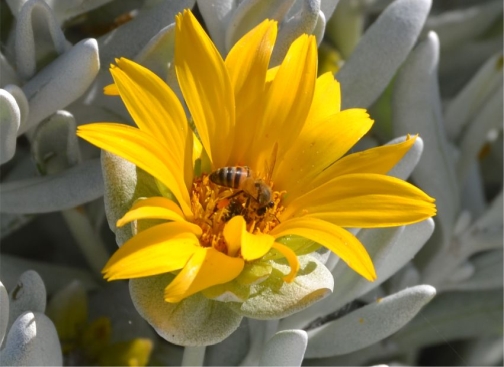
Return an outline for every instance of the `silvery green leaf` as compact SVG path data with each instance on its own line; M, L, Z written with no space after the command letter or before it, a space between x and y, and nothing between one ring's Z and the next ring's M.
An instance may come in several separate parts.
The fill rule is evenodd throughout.
M374 23L370 26L357 45L350 57L339 71L336 76L341 84L342 94L342 108L356 107L363 108L369 107L385 89L401 64L403 63L416 42L431 7L431 0L397 0L387 7Z
M462 213L455 228L455 236L449 239L448 246L438 250L426 265L422 269L423 280L437 286L442 286L445 281L449 278L459 265L472 255L482 251L502 248L503 208L502 191L493 201L484 214L476 220L469 226L467 222L470 221L470 215Z
M198 346L194 347L185 347L184 350L183 358L182 359L181 366L203 366L203 364L205 356L206 346Z
M314 358L307 358L306 354L303 365L314 366L355 366L368 365L370 361L384 360L388 360L390 355L394 355L397 351L396 349L392 348L386 343L375 343L368 347L364 348L352 353L324 358L312 357Z
M326 29L326 35L335 45L345 60L349 58L360 39L364 30L365 16L361 8L359 7L357 2L350 0L341 0L338 3L333 16L328 22ZM322 8L324 3L322 2Z
M303 34L312 34L316 29L318 23L320 28L316 30L320 32L321 23L319 23L320 4L322 0L302 0L301 5L302 3L301 9L295 13L292 17L285 19L281 22L280 27L270 63L273 66L279 65L284 58L290 46L294 40ZM316 41L321 42L321 37Z
M172 343L184 346L202 346L215 344L227 338L240 324L242 317L229 309L225 303L209 300L199 293L189 297L178 303L169 303L164 301L164 289L175 276L168 273L160 275L134 279L130 279L130 293L135 307L142 317L147 320L160 336Z
M461 209L470 211L475 217L482 215L486 209L487 203L485 196L484 184L479 161L474 161L467 173L467 177L462 188L461 197Z
M88 12L94 9L104 5L112 1L113 0L84 0L86 1L78 0L71 1L65 0L53 0L47 3L49 3L59 23L61 24L65 21L76 17L80 15Z
M254 366L258 365L265 345L268 340L272 338L277 331L278 327L278 320L260 320L249 318L247 318L250 337L250 343L247 354L240 364L242 366Z
M19 278L15 287L10 291L9 304L9 326L11 326L18 317L25 312L30 311L44 313L46 308L46 291L44 283L42 279L38 273L32 270L30 270L23 273Z
M89 271L68 266L57 265L33 260L29 260L5 254L2 254L0 272L1 278L6 287L12 289L15 287L18 279L23 273L29 270L36 271L44 280L47 293L51 294L67 285L70 280L77 280L88 290L96 289L98 286L95 279Z
M76 123L74 117L69 113L65 111L58 111L48 119L38 125L33 136L32 143L32 153L39 171L43 174L55 174L75 165L80 161L80 152L77 140L76 131Z
M492 249L498 249L502 247L503 215L503 192L501 191L493 200L486 212L472 224L460 238L463 243L462 246L467 248L468 255L481 251Z
M463 128L470 122L499 86L502 85L503 65L503 56L501 50L485 62L485 63L457 95L447 104L445 112L445 124L448 137L453 140L457 141Z
M3 88L14 97L20 110L20 128L18 129L23 129L27 121L29 113L29 106L28 101L22 89L16 85L10 84Z
M2 282L0 280L0 345L2 345L7 329L8 324L9 320L9 297L7 292Z
M116 241L119 246L121 245L132 236L131 226L116 227L117 220L121 218L130 209L132 205L138 198L144 197L161 196L153 177L138 168L133 164L117 156L102 150L101 160L105 187L104 192L105 210L110 229L116 234Z
M135 61L157 74L162 80L166 81L169 86L177 95L180 101L183 101L174 66L174 53L175 31L175 24L173 23L160 30L147 44L135 58Z
M222 55L226 55L227 51L225 45L225 41L226 27L233 14L232 14L236 7L236 0L196 0L199 9L212 40L219 51Z
M428 285L421 285L409 288L363 307L341 318L308 331L309 344L306 353L306 358L327 357L349 353L369 346L389 336L398 330L411 320L436 294L436 289Z
M464 281L473 276L475 272L475 268L473 264L472 263L468 261L464 261L457 268L453 270L447 280L448 283L458 283ZM437 288L443 290L442 286Z
M474 272L470 278L462 282L455 282L443 284L442 289L443 291L450 290L462 290L460 291L483 290L494 289L503 287L503 252L501 248L500 250L487 251L483 253L476 255L470 260L474 268Z
M454 170L454 159L448 150L449 146L443 130L443 123L441 113L441 106L437 82L437 67L439 55L439 42L435 33L429 32L426 38L420 42L412 52L398 74L394 86L392 101L392 121L395 134L419 133L426 145L421 159L412 175L414 181L431 196L436 198L438 211L436 217L438 224L436 231L440 233L442 237L441 243L445 246L451 237L459 203L459 189ZM436 172L435 176L431 172Z
M322 12L326 20L329 20L333 14L340 0L325 0L320 2L320 9Z
M462 352L462 357L467 366L473 365L488 366L498 366L503 359L504 349L503 337L491 337L485 338L486 337L468 341L461 352Z
M174 22L176 14L180 12L184 9L189 9L193 7L195 0L182 0L180 1L163 1L149 9L143 10L132 20L122 25L113 31L99 38L98 41L100 52L100 62L102 66L102 72L106 72L109 81L101 85L112 82L108 72L109 65L114 62L115 57L124 57L133 59L144 47L161 29Z
M439 295L414 319L408 325L390 338L399 348L414 348L446 342L452 340L457 340L487 336L497 337L502 336L503 312L503 296L502 289L497 290L483 291L447 292Z
M455 96L465 84L474 74L475 71L486 61L498 52L502 52L502 47L503 40L502 35L491 38L464 42L461 46L454 49L444 54L440 61L439 71L443 95L450 96Z
M265 347L258 366L301 366L308 341L307 334L304 330L286 330L276 333L268 342Z
M250 347L251 340L248 323L251 319L243 319L241 325L227 338L215 345L207 347L205 358L205 365L212 366L221 366L226 365L237 366L242 361Z
M458 46L468 40L477 38L486 30L490 27L495 20L502 14L502 1L498 0L485 2L474 6L445 11L439 14L429 17L426 22L426 28L436 32L439 36L442 49L447 49Z
M7 213L45 213L73 208L90 201L94 200L103 195L103 182L100 164L99 160L93 160L85 161L78 165L57 174L5 183L0 185L0 211Z
M0 89L0 135L1 139L0 150L0 165L10 160L14 156L16 149L16 144L17 134L20 124L21 115L19 107L14 97L9 93L6 90Z
M235 9L227 20L227 24L225 28L225 36L224 40L226 51L229 51L238 40L249 31L265 19L273 19L281 23L288 11L296 0L275 1L261 0L243 0ZM276 47L278 43L278 35L277 38L277 42ZM281 29L281 24L278 25Z
M0 213L0 239L6 238L8 236L30 222L35 216L29 215L18 214L4 213Z
M251 287L251 296L243 303L230 302L228 305L233 311L243 316L264 320L275 319L287 316L306 308L330 294L334 285L334 280L332 275L326 267L312 256L308 255L298 257L300 264L300 269L294 281L290 283L286 283L282 279L284 275L289 273L291 267L272 261L271 264L274 270L271 275L264 281Z
M2 88L6 85L10 84L14 84L15 85L20 83L19 78L16 72L4 55L1 51L0 54L0 87L3 87Z
M417 137L414 144L401 160L387 173L390 176L396 177L404 180L408 179L411 174L420 160L423 150L424 145L423 141L421 137ZM406 141L406 136L401 136L403 137L396 138L386 144L387 145L395 144Z
M42 65L62 54L69 49L70 45L66 40L62 31L51 9L44 0L32 0L24 3L16 17L15 44L16 65L18 73L22 78L27 79L31 78ZM45 36L50 36L51 40L46 39Z
M0 352L0 360L2 365L11 366L63 366L61 347L56 330L50 319L42 313L36 312L26 312L17 318L6 337L5 346Z
M460 147L461 153L457 165L457 174L459 182L464 182L471 167L478 158L478 153L487 141L487 137L491 130L502 131L503 111L502 106L503 96L504 98L502 82L488 98L466 128L460 140Z
M322 10L320 10L318 16L317 21L314 28L312 32L312 34L316 37L317 45L320 46L324 36L326 24L326 19Z
M400 291L406 288L415 286L421 283L421 277L419 272L412 262L410 262L404 267L398 271L391 277L386 285L388 292L392 294Z
M280 324L280 329L302 328L315 319L335 312L349 302L365 294L385 281L415 256L433 232L434 226L432 218L419 223L403 227L361 230L356 237L364 244L373 261L378 278L375 282L369 282L352 270L344 263L338 262L332 272L335 282L333 293L325 299L305 310L282 320Z
M21 133L35 126L42 120L54 113L57 109L62 109L82 95L91 84L99 70L98 45L95 39L85 39L76 44L69 50L60 56L37 74L22 87L29 102L29 115L27 123Z

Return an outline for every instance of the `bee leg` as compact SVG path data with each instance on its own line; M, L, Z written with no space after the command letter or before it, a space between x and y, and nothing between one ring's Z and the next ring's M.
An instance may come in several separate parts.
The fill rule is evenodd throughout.
M242 190L240 190L227 197L225 198L227 199L231 199L245 192Z

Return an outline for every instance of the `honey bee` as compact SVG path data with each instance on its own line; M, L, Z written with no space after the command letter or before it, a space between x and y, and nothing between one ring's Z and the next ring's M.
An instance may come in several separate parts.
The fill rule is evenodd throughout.
M246 166L237 166L233 167L222 167L211 173L209 177L210 181L220 186L236 189L242 191L253 199L258 203L260 208L266 207L272 205L272 190L270 186L266 184L263 180L256 178L255 173Z
M274 145L272 156L271 165L266 164L266 169L267 173L265 181L257 177L255 173L247 166L233 166L220 168L212 172L209 176L210 181L217 185L239 190L233 197L243 192L250 198L254 199L258 204L257 214L264 215L267 209L273 207L273 191L269 184L276 159L277 144ZM249 201L246 206L248 208Z

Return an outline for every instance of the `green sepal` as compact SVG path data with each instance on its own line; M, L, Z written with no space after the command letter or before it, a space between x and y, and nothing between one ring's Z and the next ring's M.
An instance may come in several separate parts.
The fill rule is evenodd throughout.
M290 272L290 268L284 259L269 262L273 268L271 275L263 282L251 286L251 293L249 298L243 303L236 303L234 302L226 304L229 308L238 314L248 317L258 319L275 319L284 317L300 311L323 298L332 292L334 284L334 280L332 275L328 269L320 262L310 255L298 257L300 264L300 268L296 277L293 282L289 283L284 282L283 277Z
M250 286L243 285L233 280L233 281L223 284L213 286L202 291L202 293L206 298L222 302L243 302L249 297L250 293Z

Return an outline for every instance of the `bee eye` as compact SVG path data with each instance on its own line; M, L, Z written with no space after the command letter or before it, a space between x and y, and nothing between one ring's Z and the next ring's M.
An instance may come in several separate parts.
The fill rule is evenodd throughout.
M260 187L260 184L259 183L255 183L255 187L258 188Z

